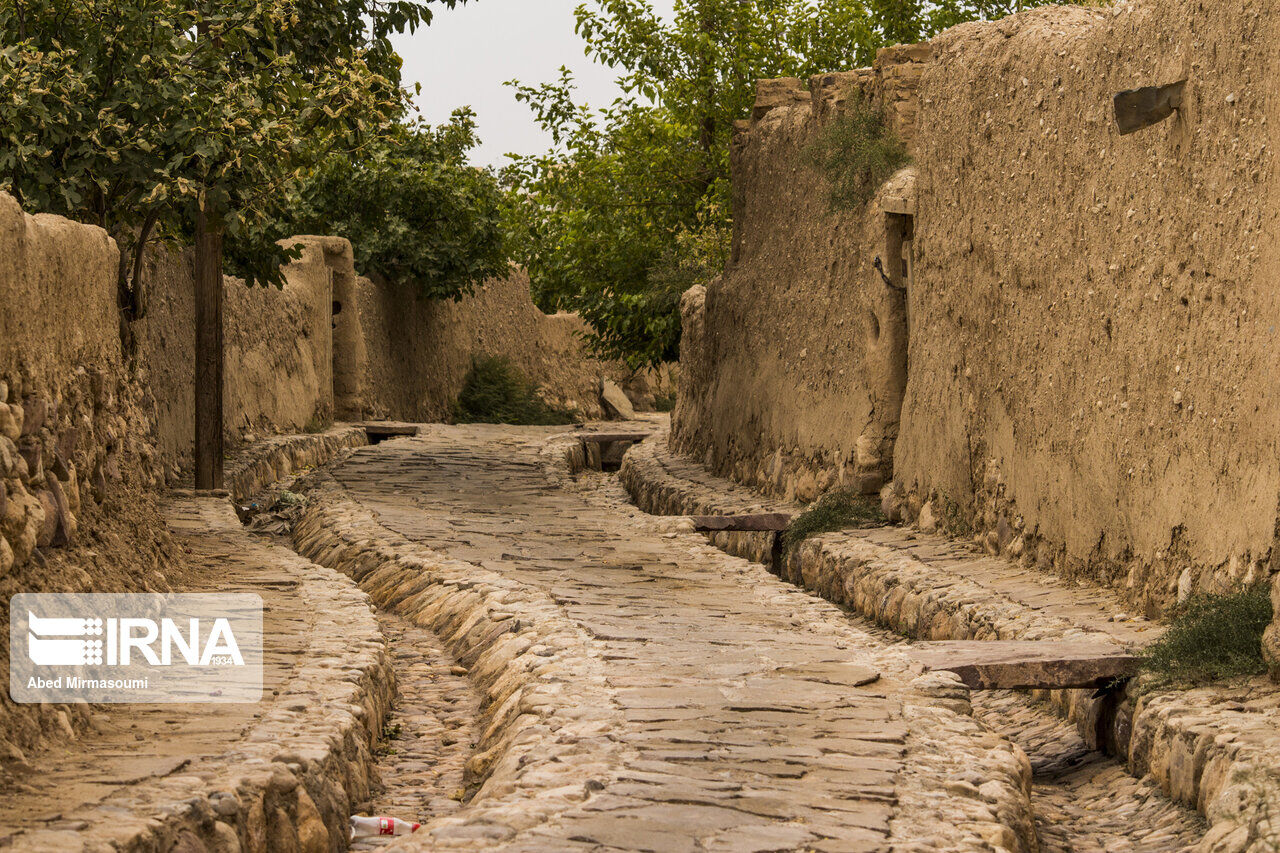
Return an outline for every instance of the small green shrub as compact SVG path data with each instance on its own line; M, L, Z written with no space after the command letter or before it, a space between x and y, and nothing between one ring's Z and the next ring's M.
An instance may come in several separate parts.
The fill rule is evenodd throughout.
M801 515L794 519L783 535L783 545L789 551L811 536L826 532L832 532L854 527L883 524L885 520L880 508L879 501L872 497L841 488L829 492L810 505Z
M332 425L332 421L322 417L318 413L313 415L304 426L304 432L308 434L316 434L324 432Z
M841 113L824 128L807 152L810 159L826 176L829 184L828 202L832 211L851 210L862 206L870 201L879 187L900 168L909 162L910 158L903 143L886 127L880 112L862 92L855 92Z
M654 406L656 411L665 413L673 411L676 401L676 395L673 393L669 395L656 395L654 401Z
M475 359L465 379L463 388L454 406L453 418L456 423L497 423L517 425L552 425L574 423L574 415L567 410L548 405L539 395L537 386L528 381L520 371L506 358L483 356Z
M1259 675L1267 671L1261 652L1261 635L1273 617L1269 584L1261 583L1230 594L1204 594L1193 596L1173 610L1170 626L1160 639L1142 653L1142 670L1147 676L1143 681L1145 688L1184 687L1238 677Z
M939 518L943 531L951 536L959 538L970 538L974 532L973 527L961 505L947 496L943 495L938 497L939 511Z

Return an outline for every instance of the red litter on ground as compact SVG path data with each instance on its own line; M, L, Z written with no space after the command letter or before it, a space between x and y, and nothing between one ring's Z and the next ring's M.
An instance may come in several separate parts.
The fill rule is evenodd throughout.
M399 836L411 834L417 830L422 824L384 816L368 817L353 815L350 819L350 839L375 836Z

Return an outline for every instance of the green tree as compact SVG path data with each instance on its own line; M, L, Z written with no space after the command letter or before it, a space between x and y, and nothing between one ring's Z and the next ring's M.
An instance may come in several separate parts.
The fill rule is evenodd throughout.
M539 123L551 134L556 147L546 155L516 158L505 174L513 193L512 226L516 256L529 270L538 302L547 310L566 308L579 312L591 326L590 343L604 355L623 358L635 366L676 358L679 336L679 292L721 267L727 249L729 200L728 153L733 121L749 111L757 78L815 73L835 67L852 67L867 58L864 48L871 36L860 0L681 0L672 23L663 22L645 0L605 0L577 8L578 29L592 58L617 68L626 97L597 112L574 102L573 81L566 70L559 81L535 87L514 83L518 99L530 105Z
M390 48L389 35L430 21L430 6L417 0L65 0L11 0L0 5L0 184L30 209L52 212L101 225L123 246L120 280L123 305L134 314L146 309L138 274L148 242L190 240L200 199L218 212L226 228L231 266L252 283L280 283L278 268L285 251L263 238L266 225L307 168L333 148L357 149L371 131L402 115L405 104L399 85L399 61Z
M138 317L146 310L140 260L149 241L194 239L196 275L196 479L199 487L219 486L221 479L221 297L224 237L234 266L252 283L281 282L280 260L297 251L268 241L269 226L309 165L335 147L356 148L366 137L404 112L404 95L398 84L398 62L389 49L388 34L428 20L426 3L403 0L9 0L0 11L0 185L31 207L98 222L123 246L119 285L126 316Z
M730 233L729 150L733 121L749 114L756 79L810 74L867 66L882 45L917 41L959 21L1002 15L1030 4L1014 0L676 0L674 20L662 21L647 0L593 0L577 9L577 27L589 56L618 70L625 96L605 109L593 110L575 102L572 80L565 71L558 81L534 87L514 82L518 99L528 104L555 144L545 155L516 157L504 175L512 191L511 221L515 257L529 269L537 302L546 310L564 308L578 311L591 326L589 340L598 352L638 365L676 358L679 338L678 293L690 284L710 278L722 267Z
M455 112L451 121L434 129L421 123L397 125L357 152L338 152L326 159L307 179L287 218L276 227L279 234L322 233L346 236L352 243L358 269L414 286L420 298L459 298L487 279L507 273L508 260L502 223L502 193L492 172L468 164L467 154L477 143L474 116L468 108Z

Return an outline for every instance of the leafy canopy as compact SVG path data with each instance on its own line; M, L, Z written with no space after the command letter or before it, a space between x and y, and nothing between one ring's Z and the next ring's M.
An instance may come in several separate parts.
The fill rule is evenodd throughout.
M435 129L420 123L397 125L358 152L338 152L328 158L308 177L288 217L277 226L279 234L318 233L346 236L353 246L357 268L414 287L421 298L458 298L472 292L476 284L509 271L502 224L502 194L491 172L468 165L467 154L477 143L473 113L465 108L454 113L452 121Z
M0 187L29 207L100 224L123 247L120 277L122 302L138 316L145 308L139 274L143 249L150 240L188 240L197 204L217 212L225 229L230 266L253 283L281 283L280 261L294 253L269 240L270 226L310 168L333 149L355 151L405 112L405 97L399 85L399 60L390 49L389 34L429 21L427 3L406 0L14 0L0 5Z
M564 69L559 81L538 86L512 84L556 145L546 155L515 158L505 177L513 191L512 228L516 257L529 269L536 299L545 310L576 310L591 326L590 342L603 355L624 358L634 366L676 359L679 339L678 297L688 286L711 277L724 263L729 239L728 150L733 121L750 109L755 78L809 73L859 62L859 44L868 36L859 0L677 0L674 22L663 22L645 0L606 0L577 9L578 29L592 58L618 68L625 97L601 110L575 103L572 77Z

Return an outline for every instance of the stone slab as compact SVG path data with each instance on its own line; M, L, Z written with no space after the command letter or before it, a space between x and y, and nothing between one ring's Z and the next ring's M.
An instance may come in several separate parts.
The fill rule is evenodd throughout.
M955 673L970 689L1063 689L1105 686L1117 680L1134 676L1138 667L1138 656L1113 644L1076 641L941 641L912 645L911 654L929 670L945 670Z
M783 532L789 527L793 517L783 513L763 513L757 514L718 516L689 516L696 530L702 532L725 531L760 532Z

